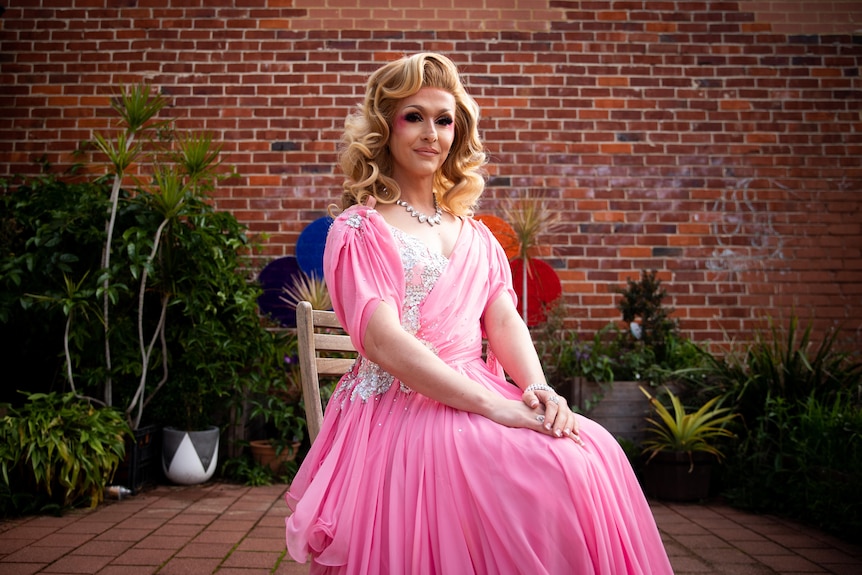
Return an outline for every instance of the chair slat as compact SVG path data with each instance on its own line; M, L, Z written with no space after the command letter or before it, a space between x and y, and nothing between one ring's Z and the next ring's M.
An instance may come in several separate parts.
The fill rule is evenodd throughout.
M319 333L314 335L314 345L317 350L349 352L355 352L355 348L350 340L349 336L333 334L321 334Z
M320 432L323 416L319 385L319 375L341 375L351 368L355 361L353 358L343 358L344 352L356 352L348 335L327 332L317 333L315 328L324 328L328 330L341 329L337 318L332 311L313 310L310 303L303 301L298 304L296 309L297 327L297 338L303 396L309 435L312 443ZM332 353L337 353L341 357L325 357Z
M355 362L355 359L329 358L317 358L317 367L318 375L341 375L350 369Z
M334 312L330 311L312 310L312 321L314 326L319 327L326 327L343 329L338 320Z

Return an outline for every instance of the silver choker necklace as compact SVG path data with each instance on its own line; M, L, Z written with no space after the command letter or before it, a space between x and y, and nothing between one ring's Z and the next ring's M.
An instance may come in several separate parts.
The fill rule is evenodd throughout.
M438 225L442 223L442 211L438 204L435 195L434 200L434 204L436 212L433 217L417 211L408 203L402 200L396 200L396 204L402 207L412 216L417 218L420 223L426 223L430 226Z

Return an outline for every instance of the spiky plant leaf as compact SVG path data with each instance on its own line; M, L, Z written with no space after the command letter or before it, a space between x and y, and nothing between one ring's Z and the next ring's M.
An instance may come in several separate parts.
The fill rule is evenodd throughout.
M282 289L284 295L278 298L295 308L300 301L307 301L311 303L313 309L320 310L328 310L332 308L331 300L324 278L318 278L315 273L310 275L300 272L301 273L294 277L292 285L285 285Z
M721 397L715 397L706 402L696 412L688 413L679 398L668 389L667 392L672 405L673 413L641 386L641 391L645 394L659 419L650 417L646 419L652 437L643 442L644 450L650 454L650 460L660 451L679 451L691 453L695 451L703 451L715 455L719 460L723 459L723 453L713 444L716 439L734 437L733 432L726 427L736 416L728 407L718 407Z
M218 159L221 149L221 145L213 146L213 135L208 133L193 133L177 136L178 153L176 157L177 162L182 166L193 185L203 178L207 178L220 163Z
M159 93L153 90L150 85L142 83L127 88L122 85L119 94L111 99L111 107L119 114L129 133L136 133L158 114L160 110L167 105L167 100Z

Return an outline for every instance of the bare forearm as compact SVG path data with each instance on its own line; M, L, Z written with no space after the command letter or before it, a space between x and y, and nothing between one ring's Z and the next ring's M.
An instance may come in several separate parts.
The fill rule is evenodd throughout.
M486 330L490 347L505 371L522 390L531 384L545 383L546 379L528 328L519 315L510 300L502 295L490 305L486 315Z

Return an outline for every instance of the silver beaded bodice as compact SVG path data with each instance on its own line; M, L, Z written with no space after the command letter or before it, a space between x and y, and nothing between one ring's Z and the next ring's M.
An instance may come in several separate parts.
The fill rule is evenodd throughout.
M405 287L405 299L402 303L401 320L403 329L412 335L418 334L421 323L421 305L436 284L446 267L448 260L442 254L432 251L417 238L391 226L390 229L398 248L404 273ZM361 357L350 373L343 378L339 386L339 392L348 393L351 400L359 399L366 401L373 396L378 396L387 392L394 381L394 377L382 369L379 365ZM362 223L352 216L347 224L360 229ZM400 386L401 392L408 393L412 391L402 383ZM429 342L422 342L433 351L433 345Z

